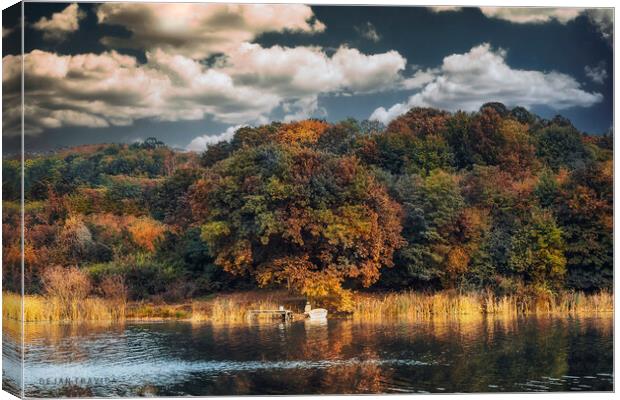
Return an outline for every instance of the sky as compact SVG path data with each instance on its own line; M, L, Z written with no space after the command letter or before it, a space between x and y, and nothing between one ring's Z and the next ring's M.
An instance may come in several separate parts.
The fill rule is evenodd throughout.
M37 151L90 143L133 142L153 136L176 148L200 151L217 141L230 139L239 126L321 117L332 123L349 117L378 120L386 124L413 107L432 107L450 110L476 111L485 102L498 101L510 106L523 106L546 118L561 114L569 118L577 128L592 134L606 133L613 125L613 14L612 9L544 8L333 6L172 3L25 3L24 45L26 150ZM7 153L20 147L20 87L21 77L19 7L3 10L3 145Z

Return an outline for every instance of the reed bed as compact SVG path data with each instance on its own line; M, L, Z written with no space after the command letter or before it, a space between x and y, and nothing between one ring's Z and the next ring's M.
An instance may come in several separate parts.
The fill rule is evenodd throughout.
M112 320L122 318L124 311L119 310L117 302L115 302L95 297L85 299L76 304L71 304L69 308L54 298L49 298L38 295L27 295L24 297L23 320L26 322L48 322L85 320L96 321ZM3 317L16 320L22 320L21 298L19 294L8 292L3 292Z
M190 317L191 313L191 305L187 304L154 304L142 302L136 302L129 305L126 314L126 319L148 320L167 319L186 319Z
M284 305L289 309L298 307L294 303L299 302L299 299L291 298L286 292L278 291L272 292L248 292L222 295L212 299L192 302L191 320L196 321L211 321L231 323L237 323L247 321L249 310L276 310L280 305Z
M416 320L449 319L453 318L468 319L489 315L501 317L514 317L520 315L587 315L613 312L613 294L609 292L590 294L568 292L557 295L548 294L535 296L513 295L499 297L490 292L460 293L446 291L434 293L407 291L387 294L359 293L354 296L353 318L359 320L401 319ZM94 297L85 298L79 304L63 305L55 299L37 295L26 295L24 301L24 322L79 321L108 321L138 319L142 320L157 319L185 319L193 321L206 321L228 323L238 323L248 321L248 310L258 310L277 309L280 305L299 313L306 301L302 298L292 296L283 291L253 291L214 296L213 298L197 299L187 303L177 304L134 302L125 305L113 300ZM14 320L21 320L21 301L19 293L3 292L3 317Z
M490 292L470 293L441 292L435 293L423 293L408 291L399 293L377 294L358 294L354 300L355 307L353 313L354 318L366 320L374 320L384 318L393 318L417 320L425 320L439 318L454 318L471 317L487 315L513 317L519 315L528 315L532 314L541 315L575 315L592 314L613 312L613 294L609 292L603 292L592 294L585 294L577 292L569 292L556 295L525 296L519 295L496 296Z

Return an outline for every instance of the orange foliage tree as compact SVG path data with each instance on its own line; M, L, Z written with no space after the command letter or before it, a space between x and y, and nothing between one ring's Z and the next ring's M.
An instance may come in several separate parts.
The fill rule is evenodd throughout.
M346 279L355 280L367 287L378 280L381 267L392 265L393 251L402 244L399 205L388 196L385 190L359 162L355 157L339 157L292 145L278 144L245 149L236 153L207 173L192 189L191 200L194 215L202 225L202 236L215 256L217 264L233 274L252 274L260 285L281 284L312 299L320 300L342 310L351 309L350 294L341 285Z
M328 129L329 125L325 122L317 120L302 120L304 121L294 122L282 125L276 134L276 140L283 143L315 144L322 135Z
M162 223L148 217L140 217L131 222L127 227L132 239L137 245L150 252L156 251L155 250L157 243L163 239L166 228Z

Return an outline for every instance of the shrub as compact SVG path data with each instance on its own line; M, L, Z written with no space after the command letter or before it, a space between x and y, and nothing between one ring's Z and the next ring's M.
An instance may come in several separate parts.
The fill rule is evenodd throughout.
M103 296L115 305L114 313L120 318L124 317L128 296L128 290L123 276L121 275L115 274L106 276L102 279L99 288Z
M54 266L45 270L42 275L43 287L47 297L58 303L61 314L61 318L78 319L80 302L84 300L89 294L92 287L90 278L86 273L76 267L66 268L59 266Z

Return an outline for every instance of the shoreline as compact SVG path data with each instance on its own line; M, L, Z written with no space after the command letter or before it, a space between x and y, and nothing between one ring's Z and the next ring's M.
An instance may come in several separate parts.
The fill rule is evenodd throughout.
M554 296L529 297L510 295L496 297L489 293L478 292L461 294L445 291L430 294L407 291L384 293L358 293L354 295L355 306L353 312L347 314L330 312L330 318L348 318L358 321L407 320L416 321L490 317L551 316L573 316L613 314L613 294L609 292L587 294L576 292L564 293ZM102 322L106 321L143 322L175 321L232 323L247 322L248 310L259 310L276 309L281 305L294 312L296 321L303 315L303 301L283 291L252 291L222 294L209 298L199 298L183 302L171 303L138 301L122 302L93 297L76 306L77 312L70 318L63 318L57 302L39 295L26 295L23 323L40 322ZM3 319L21 322L21 300L18 294L3 291ZM263 317L258 320L271 320Z

